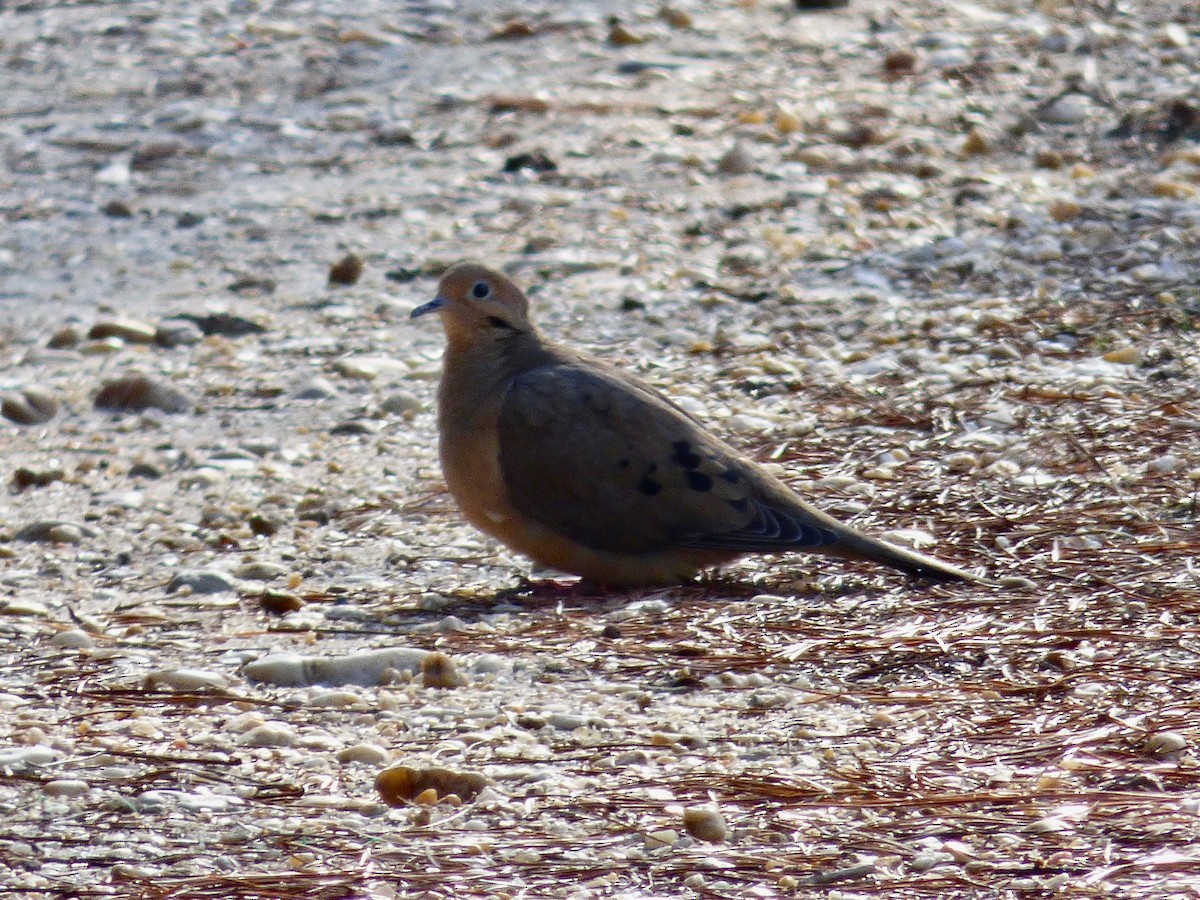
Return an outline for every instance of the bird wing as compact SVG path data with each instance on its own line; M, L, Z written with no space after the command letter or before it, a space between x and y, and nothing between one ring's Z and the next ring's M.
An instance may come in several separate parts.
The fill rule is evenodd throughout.
M735 552L815 548L835 543L837 522L807 506L771 476L704 431L696 421L645 384L626 375L583 363L556 363L527 371L516 377L503 397L498 426L500 465L510 502L521 514L593 549L622 553L650 553L676 548Z

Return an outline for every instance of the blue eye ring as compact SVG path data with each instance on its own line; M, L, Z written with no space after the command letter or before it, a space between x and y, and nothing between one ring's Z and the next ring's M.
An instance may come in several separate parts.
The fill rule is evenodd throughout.
M490 285L485 281L478 281L473 286L471 290L471 295L476 299L480 300L485 299L490 295L491 291Z

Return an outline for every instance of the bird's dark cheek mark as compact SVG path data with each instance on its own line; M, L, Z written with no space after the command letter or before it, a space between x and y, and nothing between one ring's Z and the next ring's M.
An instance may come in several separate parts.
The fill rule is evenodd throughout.
M489 316L487 320L490 325L495 328L500 328L512 330L512 326L507 322L500 318L495 316Z
M691 470L686 473L686 480L691 488L699 492L706 492L711 490L713 486L713 481L709 476L701 472Z

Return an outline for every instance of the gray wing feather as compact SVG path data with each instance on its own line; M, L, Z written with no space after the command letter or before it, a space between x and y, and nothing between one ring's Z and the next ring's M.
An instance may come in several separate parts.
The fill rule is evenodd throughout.
M649 553L675 548L739 552L816 548L835 543L837 522L800 502L786 488L768 479L728 446L706 434L693 419L645 385L586 365L554 364L523 373L514 380L503 400L499 423L500 462L510 500L521 513L557 532L596 549L622 553Z

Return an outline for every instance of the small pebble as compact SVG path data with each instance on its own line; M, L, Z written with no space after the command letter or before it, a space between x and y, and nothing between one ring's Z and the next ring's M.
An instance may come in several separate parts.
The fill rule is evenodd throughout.
M655 830L645 835L645 844L648 849L656 849L673 846L679 841L679 834L676 830L667 828Z
M883 68L886 75L894 79L910 75L916 72L919 62L919 58L915 52L905 49L897 49L887 53L883 62Z
M277 438L260 435L243 440L239 445L240 448L260 458L264 458L281 450L281 443Z
M381 425L375 421L363 419L351 419L337 423L328 430L331 435L371 435L377 433Z
M156 328L148 323L133 319L123 318L102 320L94 324L86 335L89 340L103 340L109 338L117 338L127 343L148 344L155 342Z
M129 184L132 178L131 163L131 158L127 156L122 156L115 159L107 165L99 169L93 176L94 180L99 184L117 187L121 187Z
M1130 345L1126 345L1105 353L1102 358L1107 362L1124 365L1135 365L1141 360L1141 352L1136 346Z
M633 32L620 22L619 18L612 16L609 21L608 42L616 46L630 46L645 43L648 39Z
M291 396L295 399L307 400L312 399L329 399L337 396L339 392L332 382L322 377L315 377L299 385L293 392Z
M337 753L336 758L342 764L357 763L368 765L381 765L387 761L389 754L385 748L372 743L362 742L347 747Z
M362 696L358 692L346 689L320 689L310 694L307 705L313 708L336 708L340 709L361 708L367 708Z
M190 321L197 325L205 335L220 335L226 337L240 337L248 335L265 333L266 329L262 326L242 317L227 313L213 313L205 315L181 315L176 317Z
M1061 198L1053 200L1048 209L1051 218L1058 222L1065 222L1077 218L1081 215L1083 208L1079 202L1072 199Z
M244 746L253 747L288 747L296 744L297 738L293 730L283 723L265 723L242 734L238 743Z
M993 148L981 130L977 129L972 129L968 134L961 148L962 153L969 156L986 154L991 152Z
M96 396L94 403L97 408L124 411L140 411L152 408L157 408L169 413L183 413L192 407L192 401L182 392L147 376L138 374L130 374L104 384Z
M554 728L563 731L573 731L589 725L589 721L588 717L582 715L569 713L556 712L545 715L545 723Z
M929 853L919 854L912 859L908 866L913 870L919 872L926 871L940 865L955 862L955 858L952 854L944 852Z
M50 349L71 349L79 345L84 340L84 331L78 323L69 323L56 330L48 341L46 346Z
M689 29L693 27L693 20L691 14L684 10L674 6L664 4L659 9L657 14L659 18L674 28L681 29Z
M364 355L344 357L334 362L333 367L336 372L344 377L367 380L371 380L384 376L395 376L407 374L409 370L408 365L401 360L385 357Z
M1024 576L1006 576L999 579L998 583L1002 587L1010 588L1020 590L1035 590L1038 583Z
M18 424L27 425L40 424L50 420L58 413L59 405L53 394L39 387L28 386L16 392L7 393L0 397L0 414Z
M1024 254L1028 259L1040 262L1048 262L1061 259L1064 253L1062 241L1053 235L1047 234L1041 234L1034 237L1024 249Z
M718 160L717 169L721 174L732 175L747 174L756 170L756 164L754 159L743 143L739 141Z
M780 691L765 689L759 689L753 691L747 700L747 708L756 710L781 709L789 706L789 699L788 695ZM746 685L749 686L749 680Z
M148 673L145 678L145 685L149 688L163 687L171 690L187 692L226 687L229 681L222 673L194 668L179 668L177 669L163 669Z
M42 745L35 745L26 747L0 748L0 770L7 769L14 771L23 771L31 767L45 766L58 760L62 755L61 751Z
M535 150L528 152L520 153L507 158L503 167L504 173L515 173L525 169L540 173L553 172L558 169L558 165L543 150Z
M284 566L275 563L264 561L251 561L235 568L232 573L236 578L257 581L269 581L286 575L289 570Z
M976 469L979 465L979 458L974 454L965 451L952 453L945 458L945 466L950 472L959 473L967 473Z
M774 125L777 132L785 135L794 133L800 130L802 126L802 122L799 116L793 111L789 109L781 107L775 112Z
M1071 49L1072 43L1070 36L1062 31L1056 30L1043 38L1039 45L1039 50L1045 53L1065 53Z
M1067 125L1080 123L1089 118L1093 105L1087 97L1078 93L1067 93L1053 100L1039 109L1037 113L1038 119L1049 124L1056 124Z
M52 636L48 641L51 646L64 649L83 649L92 647L94 643L90 635L80 629L67 629Z
M480 774L469 772L459 772L439 767L418 768L400 765L385 770L376 777L375 788L388 805L396 806L406 801L414 801L428 791L434 791L434 799L453 795L464 801L471 801L489 784L488 780Z
M696 839L710 843L719 843L727 840L729 832L726 822L719 809L711 806L689 807L683 811L683 826L686 832Z
M87 340L79 346L78 352L86 356L100 356L116 354L126 347L126 343L118 337L112 336L97 340Z
M91 787L86 781L75 779L56 779L45 783L42 788L44 793L53 797L78 797L87 794Z
M1035 156L1035 165L1039 168L1054 170L1062 169L1064 162L1062 155L1056 151L1050 150L1039 150Z
M277 533L283 524L280 518L275 514L259 512L253 514L247 519L247 523L253 533L262 536L271 536Z
M176 318L161 320L155 330L154 341L157 345L167 349L171 349L180 346L189 346L197 344L203 340L204 334L200 327L194 322L187 319Z
M186 587L194 594L206 594L226 592L235 590L237 586L236 579L229 574L219 570L207 569L179 570L172 578L167 585L167 591L172 593Z
M14 471L12 481L13 486L18 492L33 487L44 487L66 478L64 470L57 468L33 469L22 465Z
M97 535L93 529L71 523L52 520L30 523L19 529L12 538L17 541L76 544L81 542L84 536L93 537Z
M364 270L364 262L361 256L356 253L349 252L331 266L328 273L328 281L330 285L352 285L358 282Z
M113 199L104 204L101 208L101 212L105 215L112 218L130 218L134 215L134 211L130 204L123 200L117 199Z
M259 599L260 606L266 613L281 616L300 611L306 605L302 598L289 592L268 590L263 593Z
M380 405L382 410L388 414L397 415L410 419L424 409L424 403L413 393L406 391L397 391L384 398Z
M1147 465L1147 469L1152 472L1163 474L1175 471L1179 464L1179 458L1172 454L1165 454L1151 460Z
M1157 758L1172 761L1178 760L1188 745L1187 739L1177 732L1167 731L1153 734L1146 739L1145 747L1149 754Z
M47 616L49 611L45 604L30 599L12 599L8 600L0 600L0 613L7 616L18 616L41 617Z
M1036 834L1049 834L1065 832L1072 830L1073 826L1066 820L1062 818L1053 816L1048 816L1037 820L1030 824L1027 830Z
M422 682L425 687L447 689L461 687L467 684L467 679L457 669L451 657L440 651L429 652L421 662L421 670Z
M343 685L377 686L391 682L397 673L419 674L428 651L411 648L394 648L369 651L341 656L315 657L286 654L269 655L245 664L243 673L252 680L282 686Z
M471 671L477 674L489 674L494 675L509 672L512 668L512 663L504 657L497 654L488 653L476 658L471 665Z
M1188 47L1192 41L1187 29L1178 22L1169 22L1163 26L1158 35L1160 42L1165 46L1177 49L1182 49Z

